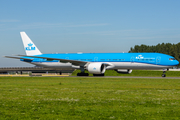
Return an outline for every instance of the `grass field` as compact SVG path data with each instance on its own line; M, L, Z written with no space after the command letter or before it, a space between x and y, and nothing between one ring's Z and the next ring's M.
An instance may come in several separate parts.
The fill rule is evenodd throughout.
M117 119L134 120L163 119L169 120L180 119L180 79L146 79L124 78L82 78L84 77L76 78L71 78L67 77L63 78L53 77L0 77L0 120L5 119L10 119L8 120L17 119L48 119L57 120L67 119L71 120L84 119L88 120L93 119Z

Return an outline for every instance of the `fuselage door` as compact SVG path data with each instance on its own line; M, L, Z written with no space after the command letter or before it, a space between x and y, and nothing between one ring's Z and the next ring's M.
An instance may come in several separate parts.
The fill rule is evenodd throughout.
M134 61L134 56L130 58L132 59L130 60L132 64Z
M94 60L94 62L97 62L98 61L98 57L95 57Z
M161 60L161 57L158 56L156 59L156 64L159 64Z
M39 62L42 63L44 59L41 59L40 57Z

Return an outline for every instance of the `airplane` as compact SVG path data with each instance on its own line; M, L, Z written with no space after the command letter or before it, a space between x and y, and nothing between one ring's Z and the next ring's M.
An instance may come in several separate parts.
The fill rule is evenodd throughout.
M105 71L108 70L114 70L118 72L119 73L127 73L127 74L131 73L133 69L138 69L136 70L143 69L148 70L165 69L169 70L168 69L178 65L180 63L173 57L165 54L157 53L68 53L42 54L40 51L32 41L27 35L25 32L20 32L26 54L26 55L9 56L5 56L5 57L10 58L20 59L21 61L36 65L37 66L48 68L75 69L80 69L82 73L78 73L77 76L88 76L89 74L84 72L86 71L85 70L89 71L89 73L91 73L95 76L104 76ZM162 77L166 77L165 70L162 75Z

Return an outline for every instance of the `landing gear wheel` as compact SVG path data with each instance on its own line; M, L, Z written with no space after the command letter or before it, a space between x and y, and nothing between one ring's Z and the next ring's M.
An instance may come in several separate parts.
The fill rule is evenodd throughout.
M104 74L93 74L93 76L104 76Z
M77 76L89 76L89 74L87 73L77 73Z
M166 77L166 74L162 74L162 77Z

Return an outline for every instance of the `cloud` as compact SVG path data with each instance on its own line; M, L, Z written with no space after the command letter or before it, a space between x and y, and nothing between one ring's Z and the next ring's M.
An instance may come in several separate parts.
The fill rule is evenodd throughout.
M13 19L1 19L0 22L6 23L13 22L19 22L19 20Z
M86 32L72 33L70 34L91 34L106 35L116 35L129 36L131 33L131 35L134 34L141 33L146 31L148 30L142 29L126 29L128 30L123 30L109 31L100 31Z
M32 23L32 24L20 26L22 27L37 28L52 27L91 27L100 26L104 26L109 25L107 23L93 24L85 24L71 25L59 23Z
M86 24L72 25L66 25L63 27L88 27L101 26L106 26L110 24L105 23L101 23L99 24Z
M60 23L54 23L56 24L50 23L33 23L29 24L26 24L20 25L16 28L23 29L31 29L44 28L57 27L62 27L62 24Z

